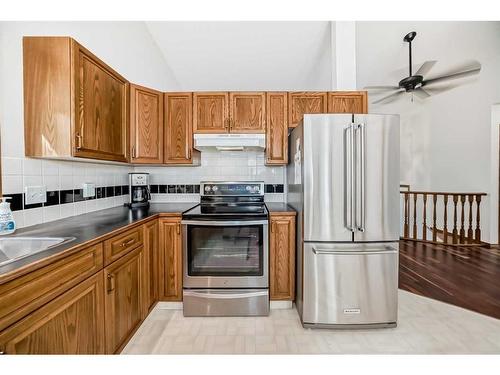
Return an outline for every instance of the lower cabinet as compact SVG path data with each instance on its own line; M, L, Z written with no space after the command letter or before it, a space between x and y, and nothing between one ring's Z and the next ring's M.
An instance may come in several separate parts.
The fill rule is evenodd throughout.
M159 256L158 249L159 235L158 226L158 221L156 219L144 224L144 265L145 273L144 304L143 318L145 318L158 299L158 260Z
M129 337L135 330L142 321L143 302L142 297L144 287L143 272L143 248L142 245L108 266L104 269L105 295L105 324L106 352L110 354L119 351Z
M294 300L295 296L295 214L289 214L285 215L280 213L279 215L270 214L270 250L269 254L270 262L270 300Z
M163 301L182 301L182 255L181 216L176 217L160 218L159 227L159 299Z
M9 354L100 354L105 353L104 301L103 272L97 273L25 317L0 333L0 351Z

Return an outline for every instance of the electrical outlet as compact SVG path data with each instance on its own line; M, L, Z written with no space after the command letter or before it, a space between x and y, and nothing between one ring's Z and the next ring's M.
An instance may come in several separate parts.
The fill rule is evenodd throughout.
M83 196L84 198L95 197L96 193L95 188L95 184L93 183L84 183L83 186L82 191L83 189Z
M32 204L45 203L47 199L46 192L46 187L44 186L26 186L25 189L25 202L27 205Z

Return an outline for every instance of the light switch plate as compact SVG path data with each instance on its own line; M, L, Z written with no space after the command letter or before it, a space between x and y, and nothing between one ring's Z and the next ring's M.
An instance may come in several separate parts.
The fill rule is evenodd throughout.
M46 187L44 186L26 186L25 189L25 202L27 205L32 204L45 203L47 199L46 192Z
M95 184L93 183L84 183L83 186L82 191L83 189L83 196L84 198L95 197L96 193L95 188Z

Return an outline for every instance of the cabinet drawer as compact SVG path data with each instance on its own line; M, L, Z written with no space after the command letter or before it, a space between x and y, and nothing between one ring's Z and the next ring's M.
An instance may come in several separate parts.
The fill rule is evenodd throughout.
M142 225L135 228L122 233L113 237L109 239L104 242L104 260L105 266L113 262L131 250L143 244L143 234Z
M103 265L103 251L102 244L96 244L96 245L85 249L65 258L20 277L0 286L0 331L64 292L73 286L100 270Z

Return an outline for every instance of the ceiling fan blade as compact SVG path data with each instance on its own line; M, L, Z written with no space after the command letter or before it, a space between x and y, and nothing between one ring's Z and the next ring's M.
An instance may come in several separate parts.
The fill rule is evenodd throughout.
M397 99L397 97L406 92L403 90L399 90L395 92L377 100L372 102L372 104L377 104L383 102L389 103Z
M414 94L421 99L424 99L431 96L431 94L425 90L421 88L418 88L413 91Z
M442 85L427 87L426 85L425 90L426 91L432 95L436 95L446 91L448 91L455 88L461 86L458 84L450 84L446 85Z
M438 61L434 60L430 60L432 61L427 61L423 63L420 67L414 74L414 75L418 75L425 76L432 68L436 63Z
M366 86L362 89L373 90L398 90L399 88L399 86Z
M445 73L441 76L434 78L429 79L422 82L422 86L427 85L434 84L440 82L462 78L474 75L479 73L481 69L481 65L478 61L473 64L471 64L461 69L457 69L454 71Z

